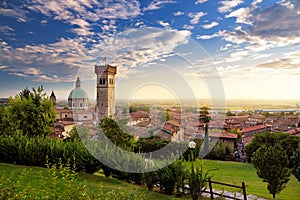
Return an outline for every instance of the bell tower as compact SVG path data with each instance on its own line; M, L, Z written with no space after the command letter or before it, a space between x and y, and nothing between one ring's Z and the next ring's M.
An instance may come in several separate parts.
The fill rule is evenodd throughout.
M106 64L99 65L95 65L95 72L97 76L97 100L96 111L98 116L98 120L106 117L114 117L115 111L115 76L117 72L116 66L112 66L106 63Z

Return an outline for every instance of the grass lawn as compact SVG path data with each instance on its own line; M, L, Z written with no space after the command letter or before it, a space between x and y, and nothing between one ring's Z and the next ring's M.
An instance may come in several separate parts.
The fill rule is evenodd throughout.
M236 185L240 185L243 180L246 184L246 188L247 194L251 194L268 199L272 199L272 198L267 189L267 184L263 182L256 174L256 170L251 164L235 162L206 160L197 160L196 163L204 166L205 169L219 169L209 172L213 175L212 180ZM191 199L189 198L178 198L172 197L155 192L149 191L143 187L113 178L106 178L101 174L94 175L83 173L79 173L77 179L76 186L79 190L82 185L85 185L87 191L93 194L97 194L100 190L103 193L113 192L117 194L122 193L128 196L135 194L140 195L138 194L144 195L150 199L157 199L161 200L170 199ZM37 188L41 188L41 180L45 181L45 185L49 186L53 185L53 179L49 178L49 169L37 167L32 167L0 163L0 178L6 178L4 181L0 179L0 193L2 188L7 186L14 187L18 184L18 190L25 190L29 188L29 191L36 192ZM295 200L300 199L300 184L292 174L287 186L280 194L276 195L276 199L285 200ZM213 184L213 188L219 190L223 190L235 192L239 192L237 189L215 184ZM64 183L58 180L56 184L58 189L57 192L64 192L59 190ZM6 179L11 177L10 183ZM128 199L138 199L133 197Z
M156 192L149 191L143 187L123 181L112 178L106 178L102 176L98 176L85 173L79 173L77 183L81 183L81 186L76 186L80 191L82 184L86 185L88 191L95 194L99 193L100 190L104 193L113 192L117 194L122 193L128 196L131 194L143 194L149 199L169 200L172 199L180 199L172 197ZM53 183L52 182L54 181L49 178L41 178L44 177L48 177L49 169L37 167L33 167L16 165L10 164L0 163L0 178L5 176L5 185L1 184L2 183L0 180L0 198L1 196L1 189L2 189L8 186L7 178L11 177L10 183L11 183L9 187L13 188L18 184L19 190L27 190L29 187L29 191L36 192L35 189L40 188L41 180L46 180L46 185L50 187ZM57 188L60 188L64 183L58 180L57 181ZM115 199L138 199L134 197L130 198L117 198ZM25 173L26 174L23 178L19 178ZM20 183L17 183L18 179ZM58 192L64 192L58 190Z
M218 170L212 171L211 174L213 175L212 180L215 181L237 185L241 186L241 182L244 181L246 185L246 190L247 194L251 194L265 198L272 199L272 195L268 193L267 187L267 183L262 182L262 180L256 175L256 170L252 164L245 163L224 161L204 160L196 160L197 164L203 164L204 169L213 169L218 168ZM276 199L285 200L293 200L300 199L300 184L294 176L292 174L286 188L281 191L282 192L276 195ZM213 184L213 188L221 190L223 189L229 191L237 191L238 189L226 187L221 185Z

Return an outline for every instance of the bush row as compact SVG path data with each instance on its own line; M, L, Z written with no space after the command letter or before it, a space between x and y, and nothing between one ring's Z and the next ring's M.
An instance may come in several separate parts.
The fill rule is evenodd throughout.
M21 165L36 166L45 167L47 156L50 163L58 163L60 158L63 163L67 163L71 159L75 158L77 170L81 171L85 171L91 173L96 171L101 168L101 163L91 155L79 139L75 139L71 141L64 141L56 139L45 139L44 136L29 137L25 135L17 134L17 132L14 136L10 135L0 135L0 162L11 163Z

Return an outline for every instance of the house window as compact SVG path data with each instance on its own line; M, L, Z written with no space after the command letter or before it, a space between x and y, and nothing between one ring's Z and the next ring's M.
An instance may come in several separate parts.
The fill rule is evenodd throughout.
M67 116L69 115L65 114L65 118L69 117Z
M84 116L83 118L87 119L88 117L89 116Z
M75 107L75 102L72 102L72 107Z
M83 105L81 101L80 103L80 107L83 107Z

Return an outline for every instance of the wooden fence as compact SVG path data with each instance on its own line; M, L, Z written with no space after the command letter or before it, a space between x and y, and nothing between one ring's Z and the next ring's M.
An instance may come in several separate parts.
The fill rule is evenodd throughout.
M209 191L203 191L206 193L210 193L210 196L211 200L213 200L214 195L215 195L228 198L232 199L241 200L247 200L246 189L245 184L243 181L241 186L240 186L224 183L213 181L209 178L207 182L208 182L209 186ZM212 184L217 184L226 186L231 187L242 189L243 197L243 199L239 199L236 197L229 196L227 195L221 194L214 192L213 193L213 189Z

